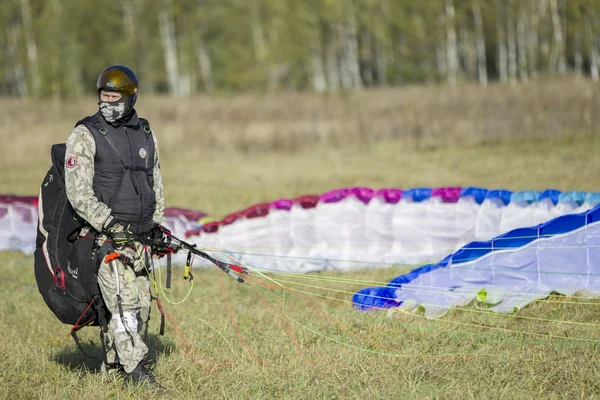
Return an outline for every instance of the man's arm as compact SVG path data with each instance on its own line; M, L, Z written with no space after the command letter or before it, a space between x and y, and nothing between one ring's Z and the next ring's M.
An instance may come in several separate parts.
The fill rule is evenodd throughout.
M69 136L66 145L65 168L65 185L67 197L75 211L100 233L111 215L111 209L95 197L93 189L93 185L95 169L94 162L96 148L94 139L88 129L83 125L78 125Z
M165 223L164 213L165 205L164 191L160 167L159 149L156 137L153 132L152 136L154 141L155 147L154 165L153 172L154 187L153 187L156 199L156 204L155 211L153 215L153 222L159 224L164 225Z

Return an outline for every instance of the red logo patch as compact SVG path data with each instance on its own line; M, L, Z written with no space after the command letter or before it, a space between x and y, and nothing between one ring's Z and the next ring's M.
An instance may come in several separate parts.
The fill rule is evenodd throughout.
M66 161L65 164L68 168L72 168L76 166L77 164L77 157L73 156L69 156Z

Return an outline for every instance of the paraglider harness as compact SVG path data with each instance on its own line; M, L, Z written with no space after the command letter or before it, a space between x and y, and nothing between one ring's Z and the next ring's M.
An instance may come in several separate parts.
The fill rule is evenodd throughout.
M35 276L38 288L47 305L61 322L72 326L70 334L79 348L86 356L98 359L84 352L77 337L77 331L86 326L100 326L100 337L105 351L106 347L104 335L108 330L108 325L111 315L105 305L98 287L98 270L103 256L105 262L110 263L117 259L126 265L133 266L133 262L125 256L115 251L107 251L107 246L99 246L99 233L77 214L68 201L65 188L64 177L65 144L55 144L51 149L52 165L47 173L41 186L38 208L39 212L38 229L34 259ZM185 269L184 278L192 281L191 264L193 254L211 262L242 284L244 280L236 274L247 275L248 269L215 259L195 246L174 236L167 230L153 229L149 234L134 238L152 249L152 253L161 256L167 255L167 288L171 287L171 255L182 250L188 251ZM165 317L161 304L157 301L161 316L160 335L164 334ZM103 357L106 364L106 350ZM148 258L145 264L150 267Z
M97 274L101 259L98 243L98 233L87 224L75 211L69 203L66 193L64 179L64 164L66 149L65 144L54 144L51 150L52 165L47 173L41 186L38 205L38 228L34 258L34 270L39 291L48 306L60 321L73 326L70 333L80 348L76 332L84 326L95 325L101 326L101 337L107 329L107 322L110 315L101 297L97 282Z

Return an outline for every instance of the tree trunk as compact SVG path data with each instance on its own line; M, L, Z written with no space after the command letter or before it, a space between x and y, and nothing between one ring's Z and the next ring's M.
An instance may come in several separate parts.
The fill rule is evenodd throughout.
M55 48L52 52L51 61L51 67L52 75L51 82L53 103L55 108L58 109L61 97L62 70L60 41L55 38L54 43ZM56 36L60 36L63 21L61 0L53 0L52 3L53 15L54 33Z
M339 89L340 81L340 72L338 64L338 56L337 35L332 34L327 42L326 57L327 78L328 82L329 89L334 92Z
M525 6L521 3L519 6L519 16L517 20L517 42L518 54L519 76L521 81L528 81L527 56L526 43L527 37L526 33L527 16Z
M362 78L365 86L370 87L374 86L375 78L374 64L375 54L374 47L375 43L369 31L365 29L361 35L361 40L359 46L362 52L358 55L359 60L365 60L366 62L362 65L359 73Z
M550 6L553 30L553 40L554 44L550 55L549 64L550 71L553 72L557 71L563 75L566 71L566 62L564 49L563 34L557 2L557 0L548 0Z
M466 23L462 22L459 26L458 33L459 60L463 61L458 66L462 65L464 70L464 74L470 78L477 76L477 65L476 42L471 36L470 32Z
M255 58L262 71L264 72L268 71L267 58L267 48L265 43L265 39L259 8L256 0L248 0L248 5L250 13L250 22L253 42L255 53ZM264 78L268 78L266 74Z
M357 26L355 12L355 11L351 0L349 1L345 1L345 22L343 25L343 42L345 58L344 63L350 83L350 88L357 89L362 89L362 80L360 72L360 67Z
M286 85L287 75L290 69L290 66L275 54L271 54L271 60L267 60L268 68L268 78L267 82L268 88L272 90L283 84L289 90L294 90L295 86L292 80L288 80ZM276 49L280 48L280 33L273 24L268 25L267 46L267 52L270 49Z
M7 51L11 66L10 72L13 79L9 87L13 90L16 95L20 97L27 97L29 93L28 92L24 67L20 60L18 50L20 47L21 38L20 27L19 25L12 25L5 28L7 40Z
M187 96L194 92L197 86L196 70L194 60L195 57L193 44L190 44L189 47L183 49L183 51L178 52L179 57L178 62L179 68L178 72L179 78L179 94ZM180 34L182 38L186 38L190 37L189 30L189 26L187 19L184 24L180 24L182 31Z
M500 82L504 83L508 82L508 60L506 44L506 34L504 26L505 15L504 14L504 8L502 2L504 0L496 0L496 29L497 37L498 63L498 74Z
M387 68L389 60L387 51L385 49L385 41L388 40L388 31L384 24L379 24L378 21L385 20L387 15L389 15L389 4L388 0L380 0L377 6L377 12L375 13L374 34L374 41L373 45L375 61L375 71L374 73L377 84L382 85L387 85Z
M158 17L159 21L159 28L161 41L163 49L163 54L167 76L168 87L170 93L177 95L181 95L180 79L178 61L177 43L174 26L170 12L171 12L172 5L169 0L160 12Z
M561 25L562 29L563 44L563 48L560 54L559 63L559 71L563 74L567 73L568 65L567 61L568 41L569 37L568 32L568 26L569 22L566 2L569 0L559 0L559 12L562 11Z
M436 64L438 72L440 76L447 76L447 58L445 50L446 50L446 46L440 44L436 46Z
M507 9L506 15L507 27L507 38L508 60L508 74L510 83L514 85L516 83L517 69L517 48L516 44L515 23L514 13L513 12L511 3L509 3Z
M316 33L313 37L313 42L311 56L311 66L312 84L313 90L319 93L323 93L327 91L327 81L325 67L325 61L323 55L323 47L321 31L317 21L315 28Z
M530 3L531 9L530 20L530 24L527 36L527 42L529 66L529 72L532 77L537 77L537 59L539 48L539 34L540 4L537 0Z
M457 80L458 64L457 37L455 27L455 11L453 3L453 0L445 0L446 24L446 54L448 59L447 64L448 71L447 80L450 85L455 85Z
M575 74L580 78L583 74L583 59L581 49L581 43L582 41L580 33L577 33L574 42L573 56L574 58L574 66Z
M29 0L21 0L21 9L24 33L26 43L29 68L29 72L31 79L31 88L29 92L33 97L39 97L41 90L41 83L40 72L37 53L37 46L33 29L31 10Z
M135 47L136 37L136 29L135 6L132 0L122 0L121 4L123 13L123 23L124 29L126 33L127 41L133 53Z
M204 88L206 92L210 93L214 91L215 87L212 72L212 64L211 60L210 55L201 37L199 43L196 47L196 53L203 81Z
M595 20L594 15L586 14L585 19L585 30L589 44L589 53L590 73L591 79L596 83L599 79L599 67L600 59L598 49L598 41L593 28L593 24Z
M124 6L132 9L126 12L131 14L131 16L123 17L128 19L131 17L134 21L134 31L133 29L134 38L132 42L132 55L135 60L139 60L135 71L141 76L155 76L159 74L154 71L162 69L162 65L157 65L157 63L148 61L152 58L151 52L154 52L154 43L146 40L141 40L141 38L146 38L150 37L150 32L154 33L157 28L156 24L149 24L139 21L139 17L145 5L145 0L129 0L132 6ZM147 81L144 86L150 88L154 82Z
M349 66L348 53L346 35L346 28L344 23L336 24L338 36L338 40L340 44L340 54L338 64L341 87L345 90L353 89L352 88L351 66Z
M598 39L594 38L591 45L591 68L590 68L592 80L596 82L600 79L599 72L600 56Z
M387 63L388 65L387 55L385 51L381 50L381 45L377 44L375 48L376 56L376 76L378 84L383 85L387 85Z
M487 64L485 42L482 13L479 0L474 0L472 3L472 10L475 24L476 46L477 62L478 80L481 85L486 86L488 81L487 72Z
M324 69L323 62L320 52L314 50L311 57L312 59L312 85L314 90L318 93L322 93L327 90L327 86Z

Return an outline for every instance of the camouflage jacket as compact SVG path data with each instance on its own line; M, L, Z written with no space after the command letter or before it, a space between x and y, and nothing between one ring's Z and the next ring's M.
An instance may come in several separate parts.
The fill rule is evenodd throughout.
M69 136L66 145L65 168L65 184L67 196L75 211L100 233L111 219L111 209L105 204L98 200L94 193L94 185L96 144L93 135L85 125L77 125ZM156 198L156 205L153 217L155 223L164 224L164 192L159 162L159 151L156 136L152 133L155 149L153 174L154 182L154 190Z

